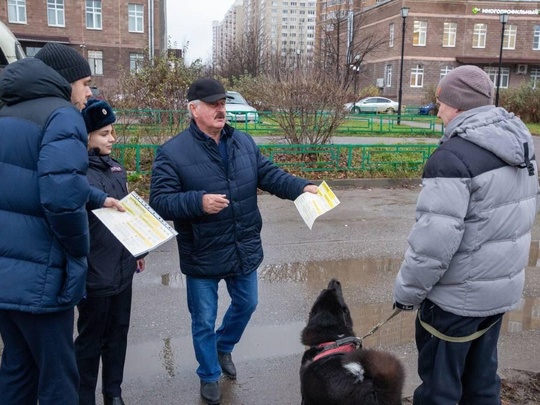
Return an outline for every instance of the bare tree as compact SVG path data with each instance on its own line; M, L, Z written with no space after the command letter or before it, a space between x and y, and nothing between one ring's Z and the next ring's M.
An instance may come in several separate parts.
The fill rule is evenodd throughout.
M219 68L219 74L224 77L232 78L247 74L253 76L257 76L264 73L264 68L267 63L267 41L258 19L253 18L251 24L246 25L246 29L238 40L230 44L222 52L216 64Z
M271 119L275 121L283 131L287 142L294 144L328 144L347 114L343 107L346 100L346 95L337 82L323 72L312 70L308 72L303 70L284 70L276 77L266 77L264 91L259 95L265 105L269 106L273 112Z
M333 67L335 78L341 81L344 89L350 89L362 72L367 57L380 51L382 46L387 43L387 36L373 28L363 27L363 13L356 10L348 3L336 5L326 13L326 20L321 23L319 54L318 65L330 72Z
M138 141L137 137L144 137L145 142L160 142L162 137L166 137L174 134L186 123L186 92L191 82L207 73L201 61L197 60L186 66L185 59L164 53L155 56L151 59L146 58L139 63L135 70L124 70L117 84L116 95L109 100L111 104L119 112L118 122L116 128L121 140L129 141Z

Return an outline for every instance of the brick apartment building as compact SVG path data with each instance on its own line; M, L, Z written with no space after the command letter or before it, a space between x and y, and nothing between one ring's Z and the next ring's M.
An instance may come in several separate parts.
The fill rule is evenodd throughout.
M11 30L18 39L28 56L32 56L48 42L63 43L76 49L89 61L93 74L93 83L102 88L114 88L122 69L135 69L138 61L142 60L146 54L152 56L161 52L167 48L166 27L166 0L81 0L77 1L57 0L0 0L0 18Z
M385 0L365 8L354 16L363 29L380 32L388 38L385 45L365 58L358 76L359 89L371 85L380 87L382 95L397 99L399 88L403 18L401 16L401 7L409 7L409 12L405 20L403 71L403 103L411 105L421 104L428 88L436 85L448 71L463 64L474 64L485 70L496 86L503 24L500 20L500 14L508 14L503 42L500 89L516 87L524 81L535 87L540 86L540 1L456 0Z

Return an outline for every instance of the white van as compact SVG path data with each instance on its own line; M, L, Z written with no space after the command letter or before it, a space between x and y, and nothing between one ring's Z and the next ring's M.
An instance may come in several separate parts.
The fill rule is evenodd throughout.
M25 57L25 54L21 45L8 27L0 20L0 70L9 64Z

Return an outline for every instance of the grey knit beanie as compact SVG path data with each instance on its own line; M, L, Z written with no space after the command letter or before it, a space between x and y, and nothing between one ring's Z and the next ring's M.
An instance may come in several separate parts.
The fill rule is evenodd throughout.
M74 49L66 45L55 43L47 43L43 48L36 53L35 58L39 59L54 69L70 83L92 75L88 61Z
M484 71L477 66L469 65L463 65L452 70L447 74L444 77L440 82L437 89L436 94L438 100L450 106L463 111L469 110L478 107L492 104L492 97L494 86L492 82Z

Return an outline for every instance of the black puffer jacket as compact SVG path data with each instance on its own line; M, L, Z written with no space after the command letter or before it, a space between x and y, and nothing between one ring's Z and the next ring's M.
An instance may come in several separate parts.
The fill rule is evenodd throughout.
M89 212L90 238L90 253L88 258L87 295L93 297L108 296L118 294L130 285L137 266L136 260L131 254L93 213ZM87 174L90 185L104 191L111 197L120 199L127 195L127 175L121 164L109 156L99 156L94 149L89 154L89 169Z

